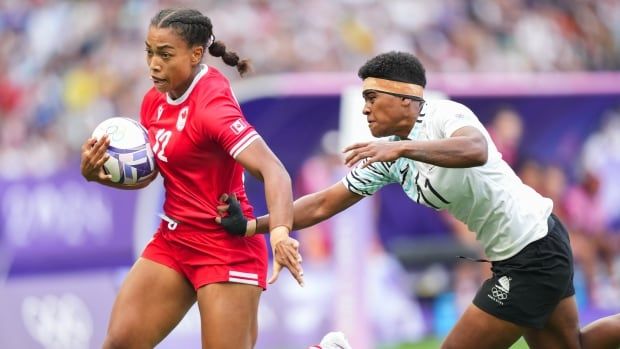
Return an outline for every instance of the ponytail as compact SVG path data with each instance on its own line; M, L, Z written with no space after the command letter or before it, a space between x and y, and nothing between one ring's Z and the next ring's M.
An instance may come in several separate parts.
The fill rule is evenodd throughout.
M251 70L251 65L249 59L240 59L237 53L231 51L227 51L224 43L218 40L212 43L208 48L210 54L215 57L221 57L225 64L236 67L240 75L242 76Z

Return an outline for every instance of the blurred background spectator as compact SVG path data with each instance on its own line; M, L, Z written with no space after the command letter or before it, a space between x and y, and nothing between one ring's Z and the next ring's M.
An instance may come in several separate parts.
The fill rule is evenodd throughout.
M522 118L515 109L506 106L499 108L487 128L491 137L502 157L511 167L515 168L519 160L519 148L523 131Z
M596 174L586 170L582 174L580 180L567 191L563 202L565 214L565 221L570 234L576 260L580 263L583 270L588 292L594 303L602 307L607 303L600 299L598 291L602 289L602 283L597 281L597 264L602 262L604 273L600 274L605 277L606 281L616 282L614 275L614 257L618 251L618 245L617 236L611 232L607 223L608 219L602 203L600 189L600 180Z

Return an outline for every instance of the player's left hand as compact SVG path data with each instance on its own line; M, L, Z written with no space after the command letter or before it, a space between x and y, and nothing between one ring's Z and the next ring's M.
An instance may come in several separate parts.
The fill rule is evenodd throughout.
M270 233L270 241L274 258L273 263L273 272L271 277L267 283L271 284L275 283L278 278L280 271L285 267L289 270L292 275L303 288L304 284L303 275L303 270L301 266L302 259L299 250L299 243L297 240L290 237L288 227L280 226L273 229Z
M248 230L248 219L243 215L243 211L239 202L234 194L229 195L225 193L220 196L219 201L224 204L217 206L218 215L215 219L217 223L222 225L222 226L229 234L242 237L245 236L251 236L254 234Z
M347 147L343 151L343 153L347 153L345 157L345 163L348 167L352 167L361 160L366 159L360 167L363 168L374 162L394 161L400 157L399 146L398 142L375 141L371 142L366 142L356 143Z

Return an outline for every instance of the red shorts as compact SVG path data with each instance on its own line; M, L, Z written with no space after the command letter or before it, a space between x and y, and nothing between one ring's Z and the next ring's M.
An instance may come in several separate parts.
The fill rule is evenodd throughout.
M192 284L196 290L207 284L223 282L230 282L256 285L266 290L266 279L268 264L268 258L266 244L263 235L257 235L248 238L231 236L224 231L204 233L181 224L177 226L175 230L170 230L165 222L158 229L142 253L142 257L170 267L186 277Z

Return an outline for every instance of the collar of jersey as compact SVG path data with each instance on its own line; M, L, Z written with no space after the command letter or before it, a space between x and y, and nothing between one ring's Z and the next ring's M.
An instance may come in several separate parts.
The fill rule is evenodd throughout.
M169 94L169 93L166 94L167 102L168 104L173 105L179 105L185 101L191 93L197 83L208 71L208 66L204 64L200 64L201 69L198 73L194 78L191 84L188 88L184 93L183 95L176 99L172 99Z

